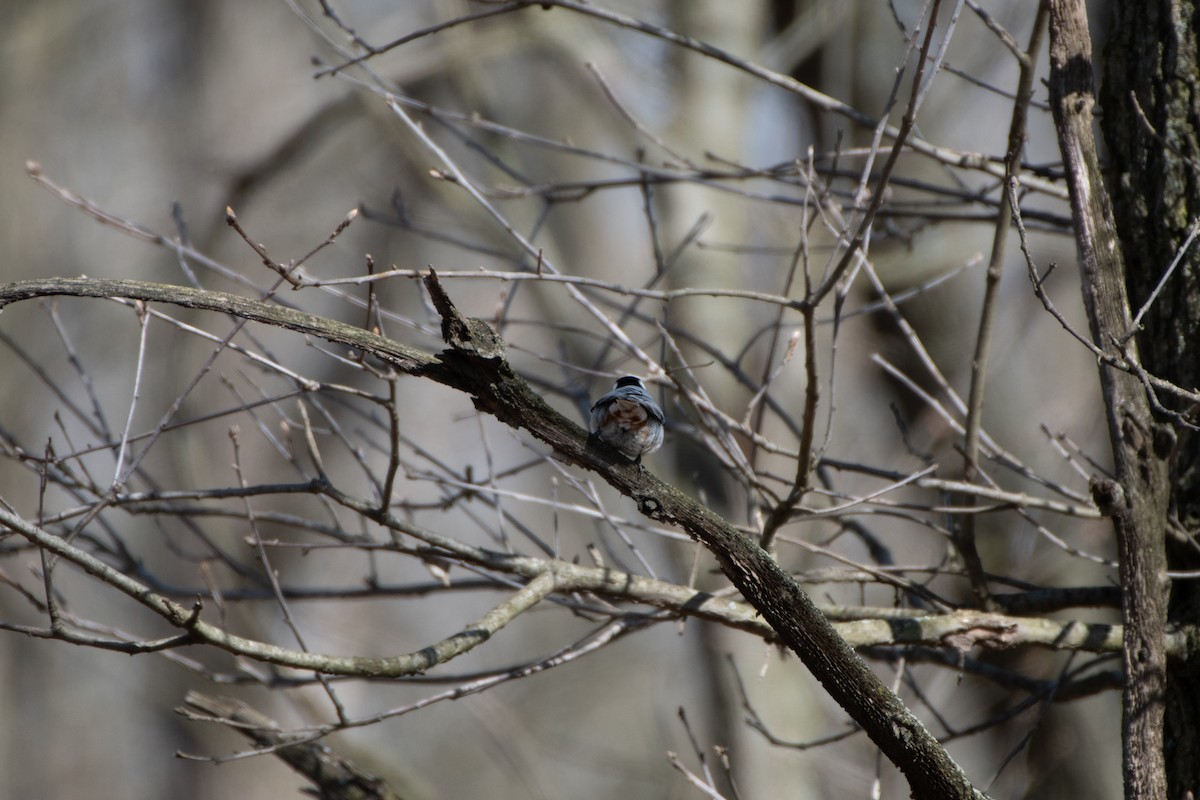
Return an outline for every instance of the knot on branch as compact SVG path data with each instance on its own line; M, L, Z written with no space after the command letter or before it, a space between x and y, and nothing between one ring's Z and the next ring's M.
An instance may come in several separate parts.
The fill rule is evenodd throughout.
M1157 423L1153 427L1153 446L1155 457L1165 461L1171 459L1175 452L1178 444L1177 435L1173 426Z
M424 285L429 292L434 305L442 319L442 338L453 350L464 351L488 359L500 359L504 355L504 342L491 326L483 320L465 317L458 311L440 283L432 267L424 279Z
M637 503L639 512L659 522L671 522L666 513L660 500L656 497L648 495L637 494L633 497Z
M993 615L983 615L966 618L962 627L942 635L942 642L963 656L967 654L976 646L994 650L1008 649L1017 641L1018 624Z
M1110 479L1102 479L1093 477L1089 483L1091 496L1101 514L1107 517L1114 517L1123 512L1126 506L1126 502L1124 490L1119 483Z

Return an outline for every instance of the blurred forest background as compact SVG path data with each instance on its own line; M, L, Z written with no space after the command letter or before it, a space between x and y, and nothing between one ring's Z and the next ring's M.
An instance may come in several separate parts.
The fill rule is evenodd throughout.
M452 277L456 271L537 269L386 104L371 73L455 117L435 119L409 107L428 135L468 169L499 209L563 273L657 291L701 286L799 296L804 279L793 269L806 188L774 178L818 166L839 203L852 203L872 130L728 65L577 13L530 8L419 38L340 74L313 75L340 59L316 31L349 48L348 36L313 2L57 1L0 5L0 280L81 275L178 283L254 295L274 278L225 220L226 205L278 261L297 259L325 240L353 208L360 217L303 267L312 278L362 276L369 253L378 270L436 268L463 312L497 322L516 369L574 420L621 373L647 374L647 365L588 318L560 287ZM661 623L543 674L330 737L327 743L411 797L701 797L667 755L700 772L697 746L719 772L712 746L726 746L742 798L866 796L878 775L872 748L794 659L746 632L695 620ZM0 796L11 797L277 798L303 782L270 755L208 764L245 746L232 732L171 713L190 689L240 695L287 726L328 719L332 711L319 684L271 693L251 685L270 669L219 655L178 651L191 667L158 655L124 655L0 633ZM406 457L394 494L415 522L488 547L531 530L568 560L605 563L718 592L727 585L687 537L640 520L631 501L548 459L545 446L475 413L468 397L412 377L396 381ZM947 667L910 667L879 652L878 666L980 786L1007 797L1120 797L1119 692L1041 705L966 735L1011 704L1001 685ZM921 289L900 307L951 387L966 396L999 195L995 176L908 154L901 160L868 249L876 273L892 294ZM683 33L798 80L876 119L886 112L922 3L613 0L604 7ZM1013 234L1006 252L983 423L990 442L1086 503L1088 456L1108 460L1094 359L1041 309ZM836 389L828 395L833 306L818 316L822 391L818 438L826 457L908 475L936 463L950 479L961 469L960 432L895 373L937 393L890 315L868 312L880 298L862 272L848 288L836 342ZM799 421L805 389L803 353L785 358L796 324L775 305L728 297L638 300L616 293L597 301L639 347L704 389L713 405L795 451L794 431L744 384L772 375L771 397ZM29 365L42 364L55 384L80 389L63 342L68 339L114 429L126 420L138 357L139 325L132 311L109 301L60 300L10 306L0 317L0 359L0 426L36 454L51 440L60 453L94 444ZM1018 70L1015 58L979 13L965 7L912 135L953 150L1004 157ZM293 612L312 650L383 655L421 649L492 607L496 593L469 591L294 604ZM170 432L142 464L165 488L233 486L231 425L238 424L249 482L294 480L276 451L303 450L295 400ZM977 529L984 564L1023 587L1114 584L1109 526L1093 519L1050 518L1058 543L1016 513L980 516ZM419 680L345 683L336 690L354 716L402 707L481 672L549 654L593 629L588 616L557 608L531 611L484 646ZM651 387L672 420L667 446L646 465L737 524L755 528L761 509L679 391L659 375ZM886 606L899 602L895 586L820 579L873 556L868 539L833 518L783 530L778 555L823 604ZM277 571L293 586L437 585L442 576L414 560L292 549L275 553ZM948 495L914 491L857 518L900 564L947 568L947 539L929 526ZM139 562L185 601L213 581L191 535L132 513L109 520ZM212 345L161 325L149 344L134 430L151 430L212 353ZM1038 264L1058 263L1044 285L1068 320L1085 330L1064 194L1047 191L1022 198ZM374 45L492 6L465 2L338 0L339 20ZM376 285L385 334L438 350L437 321L416 281L399 277ZM61 589L76 614L146 636L166 634L125 597L60 568ZM257 331L274 359L318 380L385 394L384 382L279 331ZM188 420L276 390L241 361L224 362L186 397L177 417ZM49 180L119 218L189 244L232 272L226 275L102 223L28 177L27 159ZM387 429L365 413L338 417L360 449L328 447L326 469L353 486L359 465L387 463ZM15 624L46 624L12 585L38 586L36 556L0 538L0 618ZM1024 162L1052 169L1060 158L1046 101L1042 44ZM1022 648L982 657L998 668L1047 680L1082 663L1054 650ZM363 286L342 286L343 293L282 290L282 301L361 325ZM0 494L27 516L37 513L38 473L10 459L0 462ZM247 636L288 639L270 599L222 610ZM1022 48L1029 41L1037 2L979 3ZM839 472L814 508L879 490L878 476ZM204 520L203 536L253 562L239 520ZM791 475L793 463L735 437L759 474ZM806 244L818 277L834 247L824 222ZM318 500L281 496L263 507L320 517ZM776 746L746 721L750 708L779 740L830 743L802 750ZM883 797L908 796L903 779L882 768ZM1119 621L1113 608L1072 610L1071 619ZM639 180L638 161L688 179ZM1035 492L1037 482L1005 472L1006 489ZM937 591L967 602L966 583L946 580ZM174 310L185 323L212 326L213 315ZM214 686L205 674L238 675L247 686ZM1093 34L1104 37L1105 3L1093 3ZM657 322L679 333L680 353L666 347ZM908 96L907 74L891 118L897 123ZM473 118L558 143L532 142ZM474 573L454 565L449 577L467 583ZM112 473L111 451L92 463Z

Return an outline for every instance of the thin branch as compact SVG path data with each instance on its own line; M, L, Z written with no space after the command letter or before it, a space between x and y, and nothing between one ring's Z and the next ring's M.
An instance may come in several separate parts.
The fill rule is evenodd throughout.
M1000 214L995 227L991 255L985 275L985 287L973 359L965 425L963 481L971 484L976 478L980 444L986 379L994 325L1000 298L1000 286L1012 216ZM1016 100L1013 107L1005 161L1006 173L1001 201L1002 205L1012 205L1026 136L1026 122L1033 91L1036 61L1048 12L1048 4L1041 2L1035 17L1028 47L1021 59ZM976 599L985 608L993 608L981 558L976 545L974 516L966 515L952 529L955 535L955 545L964 561ZM969 494L965 499L968 506L975 501Z

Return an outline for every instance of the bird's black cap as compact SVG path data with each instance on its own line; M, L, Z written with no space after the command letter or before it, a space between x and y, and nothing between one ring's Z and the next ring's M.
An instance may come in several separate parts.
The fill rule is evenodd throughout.
M627 375L620 378L616 381L616 388L621 388L629 386L637 386L641 387L643 386L641 378L634 376Z

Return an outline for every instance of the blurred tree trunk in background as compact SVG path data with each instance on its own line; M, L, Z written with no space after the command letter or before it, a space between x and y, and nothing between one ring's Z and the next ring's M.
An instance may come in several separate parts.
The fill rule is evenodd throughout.
M1170 276L1164 279L1200 216L1200 65L1197 61L1197 37L1200 15L1194 0L1158 0L1149 3L1126 0L1114 4L1112 26L1105 56L1107 69L1103 96L1103 129L1110 151L1113 174L1111 182L1118 230L1126 255L1127 279L1135 315L1148 302L1140 345L1144 366L1152 373L1190 390L1200 384L1200 253L1194 243L1186 249ZM1200 697L1195 664L1177 660L1168 664L1165 746L1170 797L1193 796L1200 779ZM1170 570L1200 569L1200 552L1194 534L1200 524L1200 441L1192 431L1178 442L1173 469L1173 516L1178 528L1167 539ZM1174 580L1168 621L1194 624L1200 617L1200 588L1194 580ZM1161 401L1173 411L1189 412L1165 396Z

